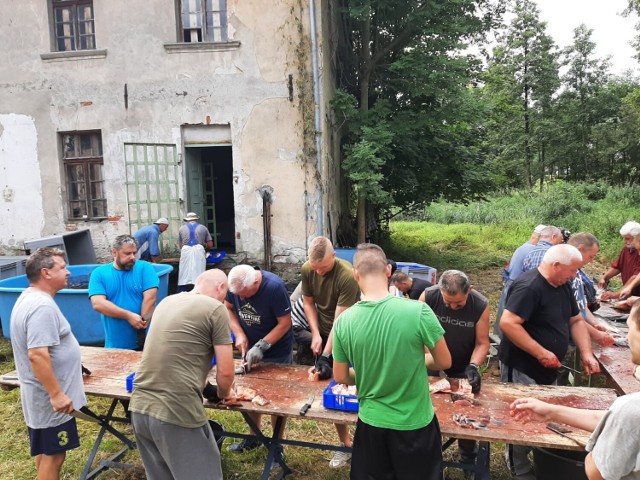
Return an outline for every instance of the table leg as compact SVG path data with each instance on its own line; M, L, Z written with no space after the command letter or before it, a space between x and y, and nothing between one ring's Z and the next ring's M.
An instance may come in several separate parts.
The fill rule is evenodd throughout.
M125 436L111 425L111 421L113 418L113 413L118 403L118 399L114 399L105 417L97 415L102 419L101 428L95 441L89 457L81 475L79 480L86 480L94 478L104 471L111 467L113 463L122 459L128 450L136 449L136 443ZM117 438L126 446L124 448L106 460L102 461L98 467L92 471L90 471L106 431L112 434Z
M272 437L268 437L264 435L259 427L248 414L242 412L243 416L251 429L256 433L256 437L264 446L268 448L268 453L262 476L262 480L268 480L269 478L271 464L275 457L275 453L278 447L283 445L280 441L279 437L283 427L284 418L278 415L277 418ZM283 460L278 459L278 463L280 463L283 471L275 478L281 479L292 472Z

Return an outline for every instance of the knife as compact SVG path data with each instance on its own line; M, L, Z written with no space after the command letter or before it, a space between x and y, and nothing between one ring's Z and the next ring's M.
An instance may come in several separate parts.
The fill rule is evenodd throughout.
M315 399L315 395L311 395L308 399L308 400L301 408L299 413L303 417L312 405Z
M565 433L560 425L551 422L546 425L546 428L561 436L573 441L581 447L583 448L587 447L585 443L578 439Z
M91 414L85 413L89 410L82 406L81 411L77 410L75 410L70 414L74 417L87 421L100 424L102 423L102 420L91 413Z

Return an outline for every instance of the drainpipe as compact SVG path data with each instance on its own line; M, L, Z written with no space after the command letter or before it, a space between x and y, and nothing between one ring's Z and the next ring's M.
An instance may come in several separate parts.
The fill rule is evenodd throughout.
M265 185L258 190L262 198L263 204L263 210L262 214L263 220L263 237L264 259L264 263L266 271L271 271L272 262L271 261L271 218L271 212L272 194L273 190L271 186Z
M314 93L315 129L316 157L317 181L316 199L317 235L320 236L324 235L324 214L323 203L322 168L321 118L320 111L320 86L317 55L318 57L316 31L315 6L314 0L309 0L310 24L310 32L312 52L312 65Z

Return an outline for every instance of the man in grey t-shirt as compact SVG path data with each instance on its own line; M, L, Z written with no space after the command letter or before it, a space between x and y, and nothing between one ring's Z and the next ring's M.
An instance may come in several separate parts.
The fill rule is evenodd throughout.
M86 405L83 385L79 344L71 331L71 327L52 298L56 292L66 287L69 273L66 267L63 250L49 248L41 248L31 255L26 264L26 273L30 285L19 297L12 311L10 323L10 334L16 368L21 385L21 399L24 416L30 438L31 454L35 459L38 478L59 478L67 450L80 447L75 418L68 415Z

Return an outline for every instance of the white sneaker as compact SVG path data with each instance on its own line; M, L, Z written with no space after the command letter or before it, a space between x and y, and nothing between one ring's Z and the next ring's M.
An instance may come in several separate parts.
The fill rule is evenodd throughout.
M336 451L333 456L328 465L332 468L341 468L347 466L350 462L352 454L348 452ZM345 446L342 442L339 446Z

